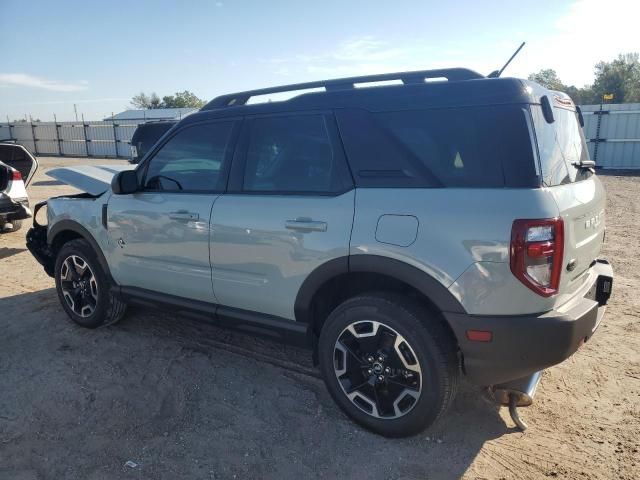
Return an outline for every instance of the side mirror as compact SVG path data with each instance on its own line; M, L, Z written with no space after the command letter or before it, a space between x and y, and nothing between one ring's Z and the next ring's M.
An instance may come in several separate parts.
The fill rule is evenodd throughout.
M547 123L552 124L555 120L552 106L548 97L545 95L541 97L541 104L543 115Z
M11 173L9 167L0 164L0 192L1 192L7 188L9 180Z
M125 170L116 174L113 178L111 182L111 186L113 193L118 195L125 194L130 194L135 193L138 189L138 180L137 175L135 170Z

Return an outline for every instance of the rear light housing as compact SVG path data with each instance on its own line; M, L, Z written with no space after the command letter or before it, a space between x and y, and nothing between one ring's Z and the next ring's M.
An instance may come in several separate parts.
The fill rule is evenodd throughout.
M21 173L18 170L12 169L12 175L11 177L12 181L21 181L22 179Z
M559 288L563 262L564 236L564 222L560 217L550 219L519 219L514 221L512 226L510 252L510 267L512 272L523 284L536 293L544 297L548 297L557 293Z

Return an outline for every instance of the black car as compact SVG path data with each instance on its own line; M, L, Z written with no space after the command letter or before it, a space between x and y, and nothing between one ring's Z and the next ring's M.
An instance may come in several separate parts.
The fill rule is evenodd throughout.
M131 143L131 159L128 161L133 164L137 164L158 140L178 122L176 121L158 121L154 122L149 122L139 125L132 136Z

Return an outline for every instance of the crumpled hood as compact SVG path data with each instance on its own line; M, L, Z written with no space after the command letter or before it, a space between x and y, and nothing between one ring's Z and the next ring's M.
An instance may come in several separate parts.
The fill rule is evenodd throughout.
M110 186L113 176L121 171L134 169L136 165L99 165L95 166L89 165L78 166L52 169L46 172L48 176L77 188L83 191L97 196L106 191Z

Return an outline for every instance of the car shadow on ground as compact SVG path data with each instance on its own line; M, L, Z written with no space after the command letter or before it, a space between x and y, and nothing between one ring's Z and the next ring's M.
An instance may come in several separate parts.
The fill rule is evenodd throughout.
M14 473L28 467L60 476L73 472L87 477L99 463L102 472L122 473L122 464L133 457L150 479L173 471L185 478L215 470L224 478L239 475L252 478L265 477L460 478L487 442L517 431L506 425L496 406L483 399L479 388L463 382L451 410L429 430L408 439L387 439L371 433L352 423L334 404L312 364L309 351L164 312L132 308L118 325L89 331L75 325L63 313L54 288L0 298L0 328L3 364L0 370L0 383L5 391L11 391L0 417L0 432L5 468ZM57 460L81 441L84 450L67 459L64 471Z
M2 260L10 257L19 253L23 252L27 250L26 248L16 248L4 247L0 247L0 260Z

